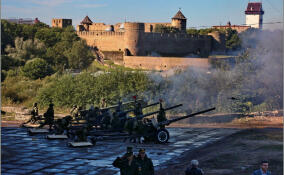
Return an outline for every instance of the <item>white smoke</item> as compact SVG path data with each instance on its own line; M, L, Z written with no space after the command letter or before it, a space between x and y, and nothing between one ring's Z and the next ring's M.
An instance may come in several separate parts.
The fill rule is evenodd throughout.
M191 67L184 71L176 73L172 76L164 77L156 73L152 73L150 76L157 86L151 92L147 92L143 95L150 101L156 101L161 98L165 101L166 106L171 106L182 103L183 107L175 111L190 113L194 111L211 107L216 106L219 111L230 111L234 102L231 97L245 96L256 105L265 102L271 101L272 108L282 108L283 94L282 90L283 88L283 32L279 30L277 31L256 31L240 35L242 42L242 50L237 54L240 55L249 54L250 59L241 63L237 63L234 67L226 71L222 71L218 69L205 70ZM275 102L279 102L277 104L273 105Z

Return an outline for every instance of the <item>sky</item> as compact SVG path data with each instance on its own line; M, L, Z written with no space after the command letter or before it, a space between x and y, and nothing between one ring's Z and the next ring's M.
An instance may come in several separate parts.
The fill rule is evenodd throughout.
M171 18L175 15L180 7L187 20L187 28L207 28L216 25L225 25L229 20L232 25L238 25L245 24L245 16L244 12L247 6L248 2L260 2L260 0L176 0L94 0L1 0L1 19L12 18L34 18L38 17L39 20L51 26L51 18L64 18L71 19L74 26L78 25L87 14L93 22L96 22L108 24L114 24L126 21L131 22L171 22ZM263 6L265 13L263 17L264 29L276 29L283 28L283 23L277 24L274 22L283 22L283 0L262 0ZM266 23L273 23L275 24L264 24Z

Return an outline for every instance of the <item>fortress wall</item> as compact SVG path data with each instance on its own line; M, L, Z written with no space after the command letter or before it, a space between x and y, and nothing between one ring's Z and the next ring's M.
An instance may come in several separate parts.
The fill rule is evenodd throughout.
M179 55L183 56L190 53L204 52L209 53L211 50L211 40L212 40L210 36L202 35L204 36L197 36L185 34L181 34L150 33L144 33L143 41L145 52L149 54L153 51L161 54L168 55L166 54L173 55Z
M85 31L81 31L83 32L77 32L78 36L81 38L86 40L88 45L92 47L94 47L96 46L99 50L104 51L123 51L124 49L124 32L116 32L98 31L89 31L91 32Z
M179 68L183 69L189 67L195 67L207 69L210 67L209 59L205 58L193 58L173 57L158 57L138 56L124 56L124 58L123 62L124 66L132 68L137 68L151 70L167 70L175 68Z

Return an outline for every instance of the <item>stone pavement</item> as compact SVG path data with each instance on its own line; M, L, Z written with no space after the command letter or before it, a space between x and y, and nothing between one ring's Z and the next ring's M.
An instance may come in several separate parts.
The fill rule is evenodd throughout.
M2 156L1 171L3 175L28 174L36 175L47 174L55 174L59 175L64 174L93 174L108 175L119 174L119 169L113 167L112 162L119 156L126 152L126 146L133 146L135 155L138 152L139 148L145 148L148 157L152 158L156 170L163 167L163 164L172 159L181 155L183 152L191 150L209 143L214 142L238 131L235 129L198 128L168 128L171 137L168 143L164 145L156 144L146 144L124 143L120 140L112 141L99 141L94 147L76 148L67 147L67 140L49 140L45 139L45 135L28 136L26 128L5 128L1 128L1 138Z

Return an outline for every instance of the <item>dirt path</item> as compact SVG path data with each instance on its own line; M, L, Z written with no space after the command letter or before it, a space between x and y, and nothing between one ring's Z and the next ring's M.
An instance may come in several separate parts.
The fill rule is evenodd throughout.
M227 175L231 174L246 175L251 174L254 170L259 168L259 162L262 160L267 160L270 162L269 166L272 173L280 175L283 174L283 128L263 128L261 129L246 129L236 134L234 134L212 145L197 149L198 150L187 152L182 156L175 160L170 161L165 164L165 168L160 170L155 174L160 175L184 175L184 172L190 161L190 160L195 159L199 160L200 166L204 171L206 175Z

